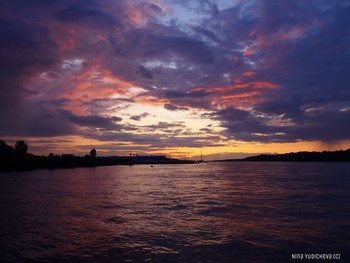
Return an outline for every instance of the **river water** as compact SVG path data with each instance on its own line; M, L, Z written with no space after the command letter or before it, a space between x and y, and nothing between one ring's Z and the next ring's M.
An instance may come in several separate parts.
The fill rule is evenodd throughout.
M330 257L337 262L349 262L350 230L350 163L275 163L233 162L229 163L209 163L178 165L149 165L117 166L55 170L39 170L24 172L0 173L0 262L301 262L308 255Z

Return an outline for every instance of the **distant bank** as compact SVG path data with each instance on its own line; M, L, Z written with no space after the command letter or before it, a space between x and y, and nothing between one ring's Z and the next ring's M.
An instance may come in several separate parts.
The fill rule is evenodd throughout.
M7 144L4 140L0 140L0 171L20 171L38 169L53 169L64 168L87 167L107 166L114 165L124 165L147 164L186 164L195 163L195 161L187 160L181 160L172 158L168 158L164 155L152 155L142 156L135 154L130 154L130 156L120 156L98 157L96 149L92 149L89 153L82 157L71 154L66 154L56 155L51 153L47 156L39 156L28 153L28 146L26 142L22 140L17 141L13 147Z
M168 158L164 155L151 155L141 156L133 154L129 156L120 156L98 157L95 149L92 149L88 154L83 157L77 156L70 154L55 155L51 153L47 156L39 156L28 153L28 145L22 140L17 142L14 147L7 145L4 140L0 140L0 171L18 171L38 169L51 169L64 168L87 167L118 165L157 164L191 164L200 162L204 162L202 157L200 161L182 160L172 158ZM281 154L264 154L255 156L247 157L243 159L227 159L213 162L247 161L272 162L350 162L350 148L349 150L314 152L301 152Z
M271 162L350 162L350 149L346 150L334 151L312 152L301 152L281 154L264 154L255 156L247 157L243 159L229 159L217 161L218 162L241 161L248 161Z
M139 158L124 156L98 157L94 157L87 155L83 157L77 156L69 156L65 155L61 156L39 156L28 154L23 156L0 157L0 171L20 171L38 169L54 169L65 168L88 167L106 166L117 165L127 165L150 164L186 164L195 163L194 161L186 160L182 160L164 157L160 158Z

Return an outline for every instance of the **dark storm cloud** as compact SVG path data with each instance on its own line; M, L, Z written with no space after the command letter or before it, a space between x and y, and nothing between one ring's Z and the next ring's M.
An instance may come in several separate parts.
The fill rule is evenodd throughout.
M216 117L223 122L223 126L227 128L228 134L232 134L233 138L237 140L264 140L267 138L260 138L260 134L271 139L271 134L277 132L275 127L269 127L264 124L265 119L261 117L257 117L253 114L247 111L238 109L231 107L219 111L215 113ZM278 132L281 132L279 127L277 128Z
M184 128L186 127L183 122L170 122L172 123L166 122L158 122L158 124L145 126L144 127L148 129L153 130L169 131L169 129L180 128Z
M31 20L22 18L18 20L11 12L10 5L6 7L7 1L1 4L2 10L9 11L0 18L0 37L1 35L0 47L0 117L2 124L0 127L0 135L5 136L54 136L54 135L71 133L73 129L69 124L65 123L58 124L60 120L43 116L40 108L31 103L27 103L26 98L38 94L34 91L28 90L24 86L36 73L49 68L54 68L57 64L58 60L57 55L57 47L50 35L48 28L41 24Z
M59 60L57 46L50 34L50 30L47 26L32 18L30 14L24 15L23 10L26 6L25 1L1 1L0 8L2 15L0 19L0 34L1 38L0 45L0 118L3 124L0 128L0 135L16 135L39 136L63 134L71 133L72 129L68 124L57 125L54 120L46 118L40 115L40 110L34 111L38 108L27 103L26 98L28 93L24 86L37 73L50 68L55 68ZM35 1L35 4L41 5L44 1Z
M350 75L350 1L303 1L239 1L228 9L220 10L216 1L167 1L188 7L197 19L189 19L189 24L176 17L168 21L163 20L165 12L161 5L150 1L71 1L15 0L0 2L0 66L0 117L5 125L0 126L0 135L11 135L17 133L44 136L74 134L80 126L110 130L117 129L138 129L130 125L121 127L119 118L105 115L120 107L126 107L120 99L104 98L91 98L75 102L86 109L84 116L63 108L73 101L62 98L55 100L47 94L47 106L37 102L44 99L41 90L49 94L67 93L76 88L76 79L48 91L28 88L30 82L44 72L53 72L52 83L59 78L64 78L62 66L66 60L78 58L83 60L82 71L97 64L100 70L108 72L117 78L149 91L155 100L165 98L164 108L172 111L199 108L212 112L211 118L220 121L228 137L248 141L279 141L318 140L327 141L349 139ZM100 139L116 136L120 140L155 142L155 138L111 133ZM277 88L259 91L246 84L262 82L275 84ZM242 102L249 92L256 92L247 105ZM142 119L141 115L135 115L131 119ZM153 127L160 130L165 127Z
M316 111L307 113L303 112L298 116L297 123L283 115L281 123L272 124L273 115L259 115L248 111L232 108L228 108L215 113L215 117L222 121L223 125L226 129L225 134L233 139L247 141L274 142L294 142L302 140L310 141L317 140L329 142L348 139L350 128L349 120L350 116L350 111L341 112L321 111ZM288 123L283 123L288 118Z
M61 114L71 122L80 126L94 127L98 128L111 129L120 129L121 125L116 124L116 122L119 122L123 119L119 117L108 117L93 115L84 116L80 116L76 115L69 111L63 110L61 110Z
M139 115L134 115L129 118L136 121L139 121L144 118L150 115L148 114L150 113L145 113L147 112L143 113Z
M162 44L164 48L174 52L179 55L183 56L191 61L195 62L200 64L213 63L215 59L213 52L204 42L194 39L187 37L189 36L183 37L173 36L171 37L165 37L160 39Z
M123 32L122 38L111 36L110 41L113 51L118 56L112 56L106 59L104 63L108 67L115 73L144 87L149 89L154 86L172 90L189 88L195 85L203 85L207 86L214 83L222 73L214 65L226 62L227 58L216 58L221 48L214 48L209 46L206 42L199 40L194 36L189 35L175 26L156 25L152 24L149 28L132 28L126 32ZM207 76L213 76L206 80ZM172 63L174 65L168 66Z
M177 106L173 104L165 104L164 107L166 109L172 111L184 110L188 110L188 108L184 107Z
M199 98L207 96L211 94L210 92L207 92L203 90L198 91L182 92L174 91L170 91L166 92L165 97L169 99L184 98Z
M255 11L255 18L248 23L244 17L232 22L240 28L246 28L245 44L249 45L254 42L253 53L248 57L252 64L251 70L257 73L251 78L257 80L262 77L266 80L277 84L281 87L262 94L264 102L255 104L250 111L231 108L217 112L218 119L222 121L222 125L227 128L227 134L238 140L267 142L278 141L314 140L331 141L349 139L349 118L350 92L349 88L350 76L347 72L350 70L350 20L348 14L350 10L350 1L330 3L326 1L261 1L250 7ZM271 121L279 115L285 123L278 125L272 125ZM239 28L237 34L234 29L229 31L228 36L235 35L244 41ZM225 12L237 13L237 8ZM219 18L225 14L218 14Z
M57 18L62 21L68 23L73 23L81 21L83 19L92 21L95 23L100 23L108 25L120 25L119 21L115 18L99 10L99 6L93 1L88 1L79 1L61 10L57 14Z
M34 137L49 136L70 135L77 134L76 127L62 116L56 112L50 110L42 105L38 104L23 104L20 109L16 108L10 113L13 115L6 115L5 118L2 118L2 124L0 128L0 136L14 136L23 137L29 136Z
M192 27L192 31L193 30L200 35L201 35L205 38L215 43L220 43L220 39L219 38L214 32L202 27L198 26L196 26Z
M100 99L93 99L89 101L82 102L82 106L86 109L86 113L90 115L97 115L103 113L107 114L111 112L115 112L115 111L120 109L120 110L128 108L128 103L130 103L134 102L133 100L124 98L104 98Z
M194 135L186 136L175 136L171 134L148 134L140 132L136 133L120 133L108 131L101 134L92 133L90 134L86 133L85 136L89 138L96 139L102 141L114 141L133 142L139 145L138 149L146 148L150 149L151 148L163 150L166 148L177 147L197 147L199 148L205 146L211 147L218 146L224 146L216 142L221 138L218 136L214 136L210 135L206 136L198 136ZM130 148L135 148L132 146L127 146Z
M153 79L153 76L151 71L147 69L143 66L139 66L137 70L136 69L137 74L138 74L143 78L149 79Z
M0 62L1 66L0 75L0 117L5 125L0 126L0 135L13 135L42 136L63 135L70 134L73 130L70 124L42 117L39 108L34 106L28 95L36 95L40 93L26 88L27 83L39 74L46 71L60 72L62 61L67 57L84 55L82 54L64 54L56 38L61 32L55 20L58 19L64 21L68 27L70 23L77 23L81 20L87 21L96 26L101 23L114 27L119 20L114 20L108 15L99 10L99 6L93 1L74 1L74 5L67 1L16 1L1 1L0 6L1 17L0 22ZM65 28L63 35L70 29ZM58 114L53 114L58 118ZM59 109L60 105L55 106Z
M1 83L0 96L0 109L6 110L13 105L20 103L23 90L23 84L26 80L30 79L31 75L45 68L54 66L57 61L56 54L55 43L50 37L48 29L41 25L34 22L18 21L9 16L0 18L0 33L1 37L0 46L0 61L1 65L0 78Z

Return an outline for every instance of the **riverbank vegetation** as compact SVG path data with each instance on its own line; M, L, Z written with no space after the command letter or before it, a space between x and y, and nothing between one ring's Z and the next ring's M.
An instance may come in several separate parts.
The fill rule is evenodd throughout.
M194 163L194 161L173 159L162 156L147 156L147 158L135 155L125 156L120 156L98 157L96 149L92 149L89 153L84 156L76 156L73 154L64 154L58 155L51 153L47 156L40 156L32 154L28 152L28 146L26 142L22 140L16 142L16 143L13 147L9 145L4 141L0 139L0 171L18 171L38 169L46 168L47 169L67 168L84 167L91 167L113 165L123 165L146 164L175 164Z

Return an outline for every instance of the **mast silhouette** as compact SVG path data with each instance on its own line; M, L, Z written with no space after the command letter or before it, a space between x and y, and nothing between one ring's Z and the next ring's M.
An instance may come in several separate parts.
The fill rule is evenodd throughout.
M201 156L199 161L197 162L204 162L202 152L201 150Z

